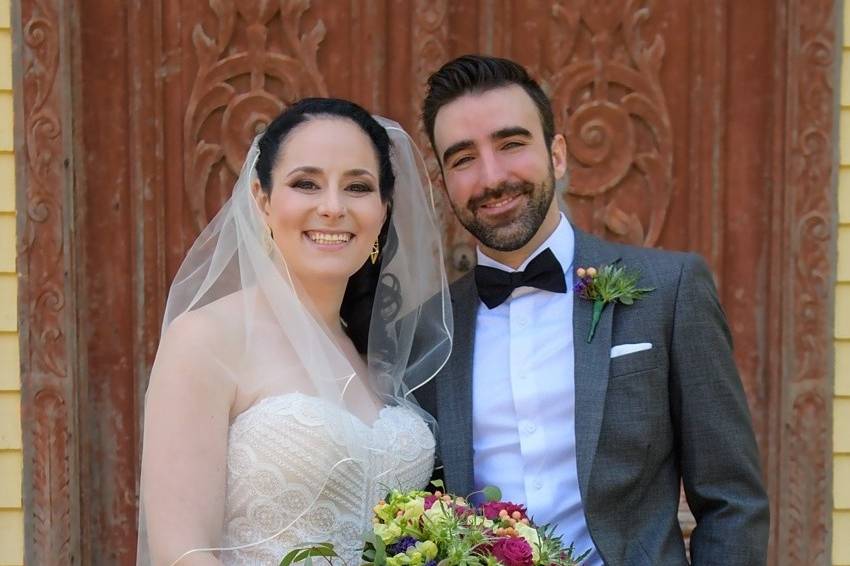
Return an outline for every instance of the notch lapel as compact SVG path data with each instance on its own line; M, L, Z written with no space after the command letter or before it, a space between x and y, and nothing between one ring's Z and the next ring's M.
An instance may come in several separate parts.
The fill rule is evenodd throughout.
M603 416L609 375L610 355L615 304L608 304L604 308L592 341L587 343L592 317L592 303L574 293L573 314L574 369L575 383L575 424L577 471L582 498L586 500L591 470L598 443ZM597 267L612 263L620 258L615 247L575 228L575 267Z
M471 272L457 281L452 287L454 334L453 350L444 376L436 381L436 393L439 415L438 433L446 486L452 492L464 495L472 493L474 481L472 437L473 433L472 398L472 373L476 317L479 300L473 276Z

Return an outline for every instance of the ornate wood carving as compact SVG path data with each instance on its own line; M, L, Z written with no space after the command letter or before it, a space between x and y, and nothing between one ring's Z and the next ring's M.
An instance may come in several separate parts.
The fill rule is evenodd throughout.
M60 43L67 40L68 15L61 2L46 0L13 3L15 42L14 73L16 105L16 146L18 230L19 310L22 377L22 420L31 425L23 427L24 464L25 556L28 564L71 564L78 555L78 535L72 531L78 509L74 476L76 465L72 440L74 428L73 411L74 396L72 339L74 335L72 300L68 300L68 273L70 262L67 243L68 227L64 221L64 209L72 187L69 172L70 156L66 126L69 109L67 76L64 72L70 63Z
M784 77L785 106L782 110L785 124L784 173L786 188L787 223L783 223L790 244L779 250L779 265L783 266L783 290L777 290L777 298L783 297L793 305L783 326L781 351L787 354L774 364L784 381L783 418L774 434L783 446L777 468L785 471L788 483L780 482L778 493L774 492L775 510L777 516L779 561L785 553L790 564L830 564L831 510L832 364L831 351L834 290L835 214L837 87L840 47L837 43L838 3L832 0L794 0L788 5L787 44L782 47L788 57L788 75Z
M72 560L70 528L72 508L70 453L73 449L67 425L69 414L63 392L43 387L36 395L33 405L35 416L31 429L31 449L37 456L31 460L30 470L34 487L30 504L26 509L31 526L29 532L32 543L28 556L39 557L31 562L42 564L71 564Z
M186 170L185 189L197 230L201 230L229 195L252 139L286 104L308 95L327 96L327 89L317 62L318 50L327 30L321 20L309 31L301 31L301 18L310 5L309 0L282 0L278 3L247 0L210 0L209 5L216 15L217 29L212 35L199 23L194 26L192 38L198 62L198 71L185 113L184 144Z
M427 93L427 81L430 75L451 58L448 51L449 35L449 23L448 18L449 4L448 0L416 0L411 41L414 68L413 77L414 86L410 103L411 123L415 124L416 132L414 137L422 151L435 193L435 200L439 215L445 227L444 242L448 249L449 267L456 274L466 272L474 263L474 254L464 230L456 220L450 206L441 190L442 180L438 162L431 148L428 136L419 117L421 113L421 105Z
M32 294L28 310L31 318L29 339L34 341L32 348L34 366L32 370L62 378L66 376L65 327L63 317L65 302L61 194L54 189L64 184L62 134L62 127L59 116L57 75L59 70L59 24L56 9L47 2L35 2L23 25L23 88L27 96L24 102L25 161L29 182L25 188L26 194L25 222L19 244L19 254L26 259L28 271L34 278L30 285L37 293Z
M652 3L645 0L618 0L606 2L572 2L554 5L545 65L557 120L563 127L571 159L570 178L567 194L575 200L590 199L593 203L592 217L578 220L599 235L617 238L630 243L651 246L657 243L666 218L672 192L673 137L670 117L659 77L665 51L665 42L659 34L646 41L642 35L642 26L652 15Z
M806 393L799 393L794 400L788 420L790 427L787 493L783 506L788 510L779 516L784 524L784 543L778 546L787 557L787 564L798 564L827 565L831 564L829 516L831 509L831 486L827 471L831 466L830 422L824 416L829 414L828 403L821 391L814 389Z

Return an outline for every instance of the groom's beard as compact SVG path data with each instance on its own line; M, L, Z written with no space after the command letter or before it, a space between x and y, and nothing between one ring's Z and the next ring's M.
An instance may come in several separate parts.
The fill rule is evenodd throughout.
M538 185L529 182L515 183L503 183L494 188L486 190L484 194L470 200L465 208L461 209L452 203L452 207L461 224L485 247L500 251L515 251L529 242L536 233L543 222L553 198L555 185L554 174L550 171L549 178ZM528 195L528 203L511 221L503 225L494 224L489 220L481 218L477 214L483 203L498 201L507 196Z

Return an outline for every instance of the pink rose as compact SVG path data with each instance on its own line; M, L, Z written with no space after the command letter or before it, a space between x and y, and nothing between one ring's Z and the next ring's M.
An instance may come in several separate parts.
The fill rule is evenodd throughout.
M521 516L520 519L527 518L527 510L525 506L508 502L499 502L489 502L482 505L481 509L487 519L494 520L499 517L499 513L503 510L507 511L509 517L515 512L519 512Z
M499 539L492 545L492 552L493 556L506 566L533 566L533 559L532 548L525 539L517 537L508 537Z
M435 502L439 499L436 495L431 494L424 497L424 509L427 510L431 509L431 508Z

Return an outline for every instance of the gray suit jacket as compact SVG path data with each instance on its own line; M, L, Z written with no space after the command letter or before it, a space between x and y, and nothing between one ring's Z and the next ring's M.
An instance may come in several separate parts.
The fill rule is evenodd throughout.
M592 313L589 301L575 297L573 323L575 351L575 425L578 479L589 532L606 564L613 566L686 565L687 560L677 515L681 481L697 524L690 541L693 565L760 565L766 562L769 520L768 501L762 482L758 453L745 395L733 360L731 338L709 269L699 256L612 244L576 230L575 266L598 266L617 262L641 273L640 285L656 289L631 305L606 305L592 342L586 343ZM473 491L472 406L472 369L476 312L480 301L471 272L452 285L455 336L452 357L435 379L415 393L421 405L438 419L438 452L447 489L460 495ZM654 348L610 359L611 345L651 342Z

